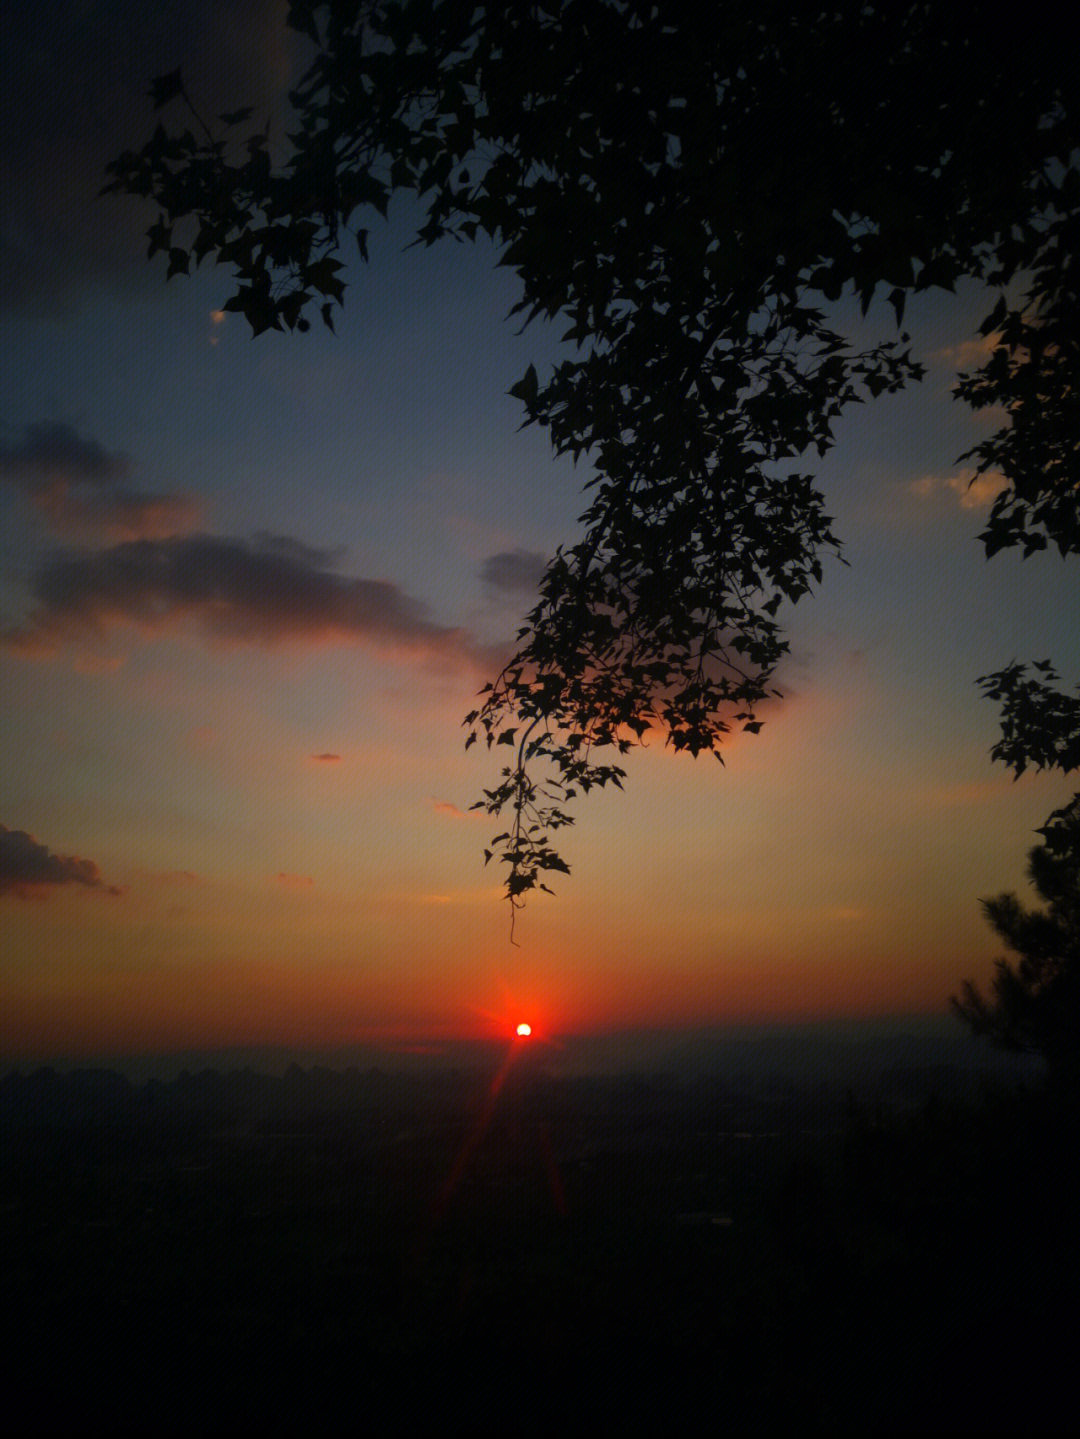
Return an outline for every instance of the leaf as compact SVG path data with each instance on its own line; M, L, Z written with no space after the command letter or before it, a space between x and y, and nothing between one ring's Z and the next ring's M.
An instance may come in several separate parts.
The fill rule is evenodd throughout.
M534 365L530 363L523 377L509 388L507 393L511 396L523 400L527 408L531 410L535 407L539 384L537 372Z
M1000 329L1008 311L1006 299L1003 293L999 298L996 304L991 312L978 327L978 333L986 337Z
M147 230L147 236L150 241L147 252L147 257L152 258L158 251L171 247L172 226L166 225L163 217L159 216L157 222Z
M160 110L173 99L184 93L181 69L177 69L167 74L156 78L152 82L149 94L155 110Z

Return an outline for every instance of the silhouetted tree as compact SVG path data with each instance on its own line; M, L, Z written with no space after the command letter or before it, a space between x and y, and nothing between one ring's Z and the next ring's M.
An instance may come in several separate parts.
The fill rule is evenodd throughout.
M1080 290L1080 143L1074 49L1062 9L1036 4L1006 27L965 6L849 0L810 10L760 0L697 6L638 0L502 0L293 0L288 22L316 47L310 68L290 96L296 119L285 142L262 130L239 140L250 110L223 115L215 132L196 115L178 71L154 82L155 105L186 101L196 128L165 130L113 162L109 187L157 201L149 253L165 253L170 277L209 257L233 266L237 284L224 308L244 314L253 330L307 328L314 307L328 326L345 293L340 247L347 237L367 259L366 211L384 214L393 191L414 191L428 206L417 240L491 238L522 284L518 314L562 320L577 351L542 379L531 365L512 391L560 452L594 466L581 540L553 556L512 658L467 720L472 740L509 747L508 765L478 806L511 819L492 845L506 863L512 902L566 864L550 842L576 793L621 780L617 758L655 729L676 749L717 754L732 726L753 731L787 643L777 614L820 580L822 556L841 548L805 460L826 454L844 409L922 377L900 328L908 295L973 280L987 289L986 361L959 377L955 395L974 408L1001 407L1006 424L964 458L1005 478L982 537L989 555L1002 548L1080 550ZM869 346L838 332L821 307L847 293L892 306L887 337ZM1055 699L1046 681L1015 665L982 680L1013 721L1031 722L1022 695ZM1076 701L1065 701L1067 744L1080 736Z
M971 981L964 982L961 997L951 997L952 1010L978 1034L1007 1049L1037 1052L1045 1057L1051 1082L1056 1086L1075 1088L1080 1072L1080 799L1057 813L1043 832L1045 840L1029 852L1028 877L1046 907L1027 910L1013 892L981 901L990 925L1019 960L997 959L990 995L986 998Z

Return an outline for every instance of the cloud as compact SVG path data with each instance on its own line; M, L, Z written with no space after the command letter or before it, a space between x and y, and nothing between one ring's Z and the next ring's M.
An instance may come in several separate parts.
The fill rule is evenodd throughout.
M310 755L310 759L314 762L322 764L332 764L341 762L341 755L327 752Z
M10 829L0 823L0 894L11 893L23 898L66 884L77 884L118 895L120 889L105 884L95 863L87 859L54 854L27 832Z
M279 872L274 880L280 887L290 890L306 890L314 887L313 877L283 872Z
M474 820L479 818L488 819L488 815L479 811L464 811L451 802L433 799L430 802L434 812L456 820Z
M1035 772L1030 770L1021 776L1013 776L1007 773L1001 773L979 779L937 783L911 792L910 797L921 805L931 808L964 808L980 806L1011 798L1017 785L1028 786L1038 782Z
M204 886L208 883L204 877L190 870L149 871L141 869L138 873L139 878L149 883L162 886L187 888Z
M125 662L123 656L95 654L84 654L77 657L73 663L73 672L89 676L97 676L115 673L121 669Z
M481 579L488 588L506 593L517 594L535 594L547 566L547 558L536 552L517 548L512 551L499 552L486 558L481 566Z
M159 540L133 540L96 553L64 553L45 562L30 583L35 606L21 627L7 630L0 641L9 651L34 658L55 653L64 645L99 642L112 631L131 631L154 638L192 624L210 642L269 647L281 644L361 644L395 656L438 659L452 664L485 667L490 657L477 648L466 631L438 625L427 617L426 607L390 582L341 575L325 566L326 552L240 539L198 534Z
M284 24L286 0L188 0L182 5L150 5L121 0L111 4L77 4L70 0L42 0L5 11L5 81L0 100L0 191L4 196L0 249L5 282L0 291L0 309L39 316L63 314L90 290L162 287L164 268L146 263L145 231L153 218L153 208L129 198L100 197L106 163L124 150L138 149L151 135L156 121L148 95L151 80L182 65L188 88L200 110L209 116L250 103L265 117L288 88L294 44ZM164 117L173 124L184 123L180 110Z
M220 738L219 732L214 726L207 724L194 727L185 734L186 745L192 750L198 752L206 752L215 748L219 742Z
M205 508L202 502L193 496L174 494L152 494L120 489L110 494L77 495L65 489L57 488L34 497L35 507L46 517L55 532L71 539L119 542L138 539L158 539L191 532L202 520Z
M828 922L850 923L865 919L870 915L871 911L864 907L845 905L826 906L815 912Z
M58 482L106 485L125 479L131 469L131 458L119 452L110 452L94 439L84 439L71 427L62 423L42 422L25 425L21 443L0 445L0 477L32 494L50 488Z
M108 450L93 438L85 438L69 425L49 421L25 425L21 441L0 446L0 480L22 492L55 532L69 539L120 542L143 538L163 538L192 531L202 519L203 504L192 495L156 494L133 489L125 484L133 465L128 455Z
M941 348L931 352L930 359L944 363L958 370L970 370L981 366L996 347L999 337L995 332L984 336L979 336L966 339L954 345Z
M910 483L909 488L912 493L922 498L948 492L954 494L961 508L969 510L987 508L1000 493L1008 487L1008 483L1000 473L988 472L973 477L969 475L938 476L930 474L924 475Z
M336 569L346 557L347 550L345 546L326 548L309 546L296 538L259 530L252 537L252 543L260 552L282 558L313 569Z

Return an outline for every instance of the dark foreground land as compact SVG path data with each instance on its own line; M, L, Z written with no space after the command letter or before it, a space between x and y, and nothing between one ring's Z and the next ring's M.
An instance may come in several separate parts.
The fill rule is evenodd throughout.
M1036 1092L914 1100L885 1114L813 1088L695 1078L557 1080L519 1064L494 1096L490 1072L425 1077L294 1069L281 1078L209 1073L139 1086L107 1073L9 1075L0 1082L5 1310L18 1336L4 1353L6 1421L29 1403L34 1431L63 1433L578 1434L1037 1432L1071 1427L1078 1275L1075 1117Z

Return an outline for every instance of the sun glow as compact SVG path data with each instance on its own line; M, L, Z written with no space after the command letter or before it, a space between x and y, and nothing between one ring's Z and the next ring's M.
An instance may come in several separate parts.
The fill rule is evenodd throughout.
M519 1023L516 1028L516 1035L520 1038L527 1038L531 1036L532 1032L531 1024L526 1023Z

